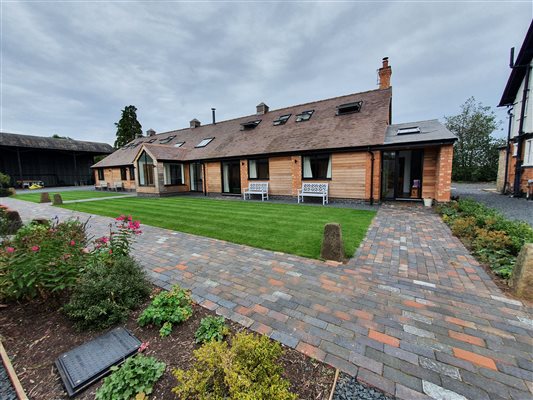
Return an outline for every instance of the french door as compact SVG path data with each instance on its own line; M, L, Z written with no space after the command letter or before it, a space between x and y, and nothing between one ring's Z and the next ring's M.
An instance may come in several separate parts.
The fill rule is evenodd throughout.
M231 194L241 194L240 168L240 164L238 160L234 161L222 162L222 193Z
M421 199L422 195L423 157L423 150L402 150L400 151L384 151L382 160L381 199Z

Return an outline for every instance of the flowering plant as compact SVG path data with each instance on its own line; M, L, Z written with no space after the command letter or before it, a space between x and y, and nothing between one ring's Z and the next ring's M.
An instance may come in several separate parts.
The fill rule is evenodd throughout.
M132 244L135 237L143 232L140 228L140 221L134 220L131 215L128 216L122 215L114 219L115 220L114 224L109 225L110 231L109 236L105 236L98 238L94 241L94 245L93 254L96 258L110 261L113 257L122 256L129 256Z

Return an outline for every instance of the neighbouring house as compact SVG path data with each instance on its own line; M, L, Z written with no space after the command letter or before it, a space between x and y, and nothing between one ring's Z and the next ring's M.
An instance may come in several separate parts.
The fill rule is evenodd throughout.
M511 193L516 196L520 196L528 191L528 183L533 182L533 104L529 99L533 86L531 72L533 65L533 21L529 28L521 48L514 61L514 47L511 51L511 58L510 62L511 72L498 107L508 107L509 121L507 146L500 149L497 188L503 193Z
M332 200L369 201L432 198L440 202L449 202L454 135L436 120L391 124L392 106L391 69L385 57L379 72L379 89L337 97L275 110L262 103L256 106L255 114L217 123L213 115L213 122L204 126L196 119L191 120L188 128L157 134L151 129L145 137L136 139L94 165L97 181L111 186L122 181L124 186L137 191L138 195L161 196L182 193L201 192L207 195L241 195L250 182L268 182L270 196L276 198L296 197L303 182L329 183L329 195Z
M0 171L9 175L18 187L22 187L24 183L39 181L43 182L47 186L82 185L94 183L93 174L91 168L95 161L95 156L110 155L114 150L109 144L103 143L81 141L65 138L43 137L0 132Z

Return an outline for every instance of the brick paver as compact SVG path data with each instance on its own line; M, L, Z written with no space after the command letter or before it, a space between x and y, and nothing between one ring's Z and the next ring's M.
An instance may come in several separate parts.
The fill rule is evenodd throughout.
M472 399L531 399L533 391L533 320L531 307L502 293L459 241L434 212L418 207L386 205L381 208L355 257L346 264L327 263L147 226L134 251L155 284L167 288L176 283L191 289L195 300L205 307L342 370L399 398L408 398L416 393L425 393L429 398ZM80 216L87 218L87 214L3 198L2 203L19 210L24 220L39 216ZM92 215L89 225L93 235L104 234L111 219Z

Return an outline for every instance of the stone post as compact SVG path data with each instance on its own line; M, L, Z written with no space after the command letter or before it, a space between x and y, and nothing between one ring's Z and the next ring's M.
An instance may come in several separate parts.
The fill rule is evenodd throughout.
M321 250L321 258L328 260L332 260L340 262L344 261L345 258L341 227L339 223L327 223L324 228L324 235Z
M526 243L522 248L517 258L511 278L509 282L514 291L515 295L521 298L533 301L533 243Z
M20 216L18 212L14 210L8 209L4 211L5 213L5 217L7 221L7 232L5 232L9 235L15 234L22 226L22 221Z
M40 195L40 203L47 203L51 202L51 200L48 192L42 192Z
M63 203L61 195L56 193L53 197L53 205L62 205Z

